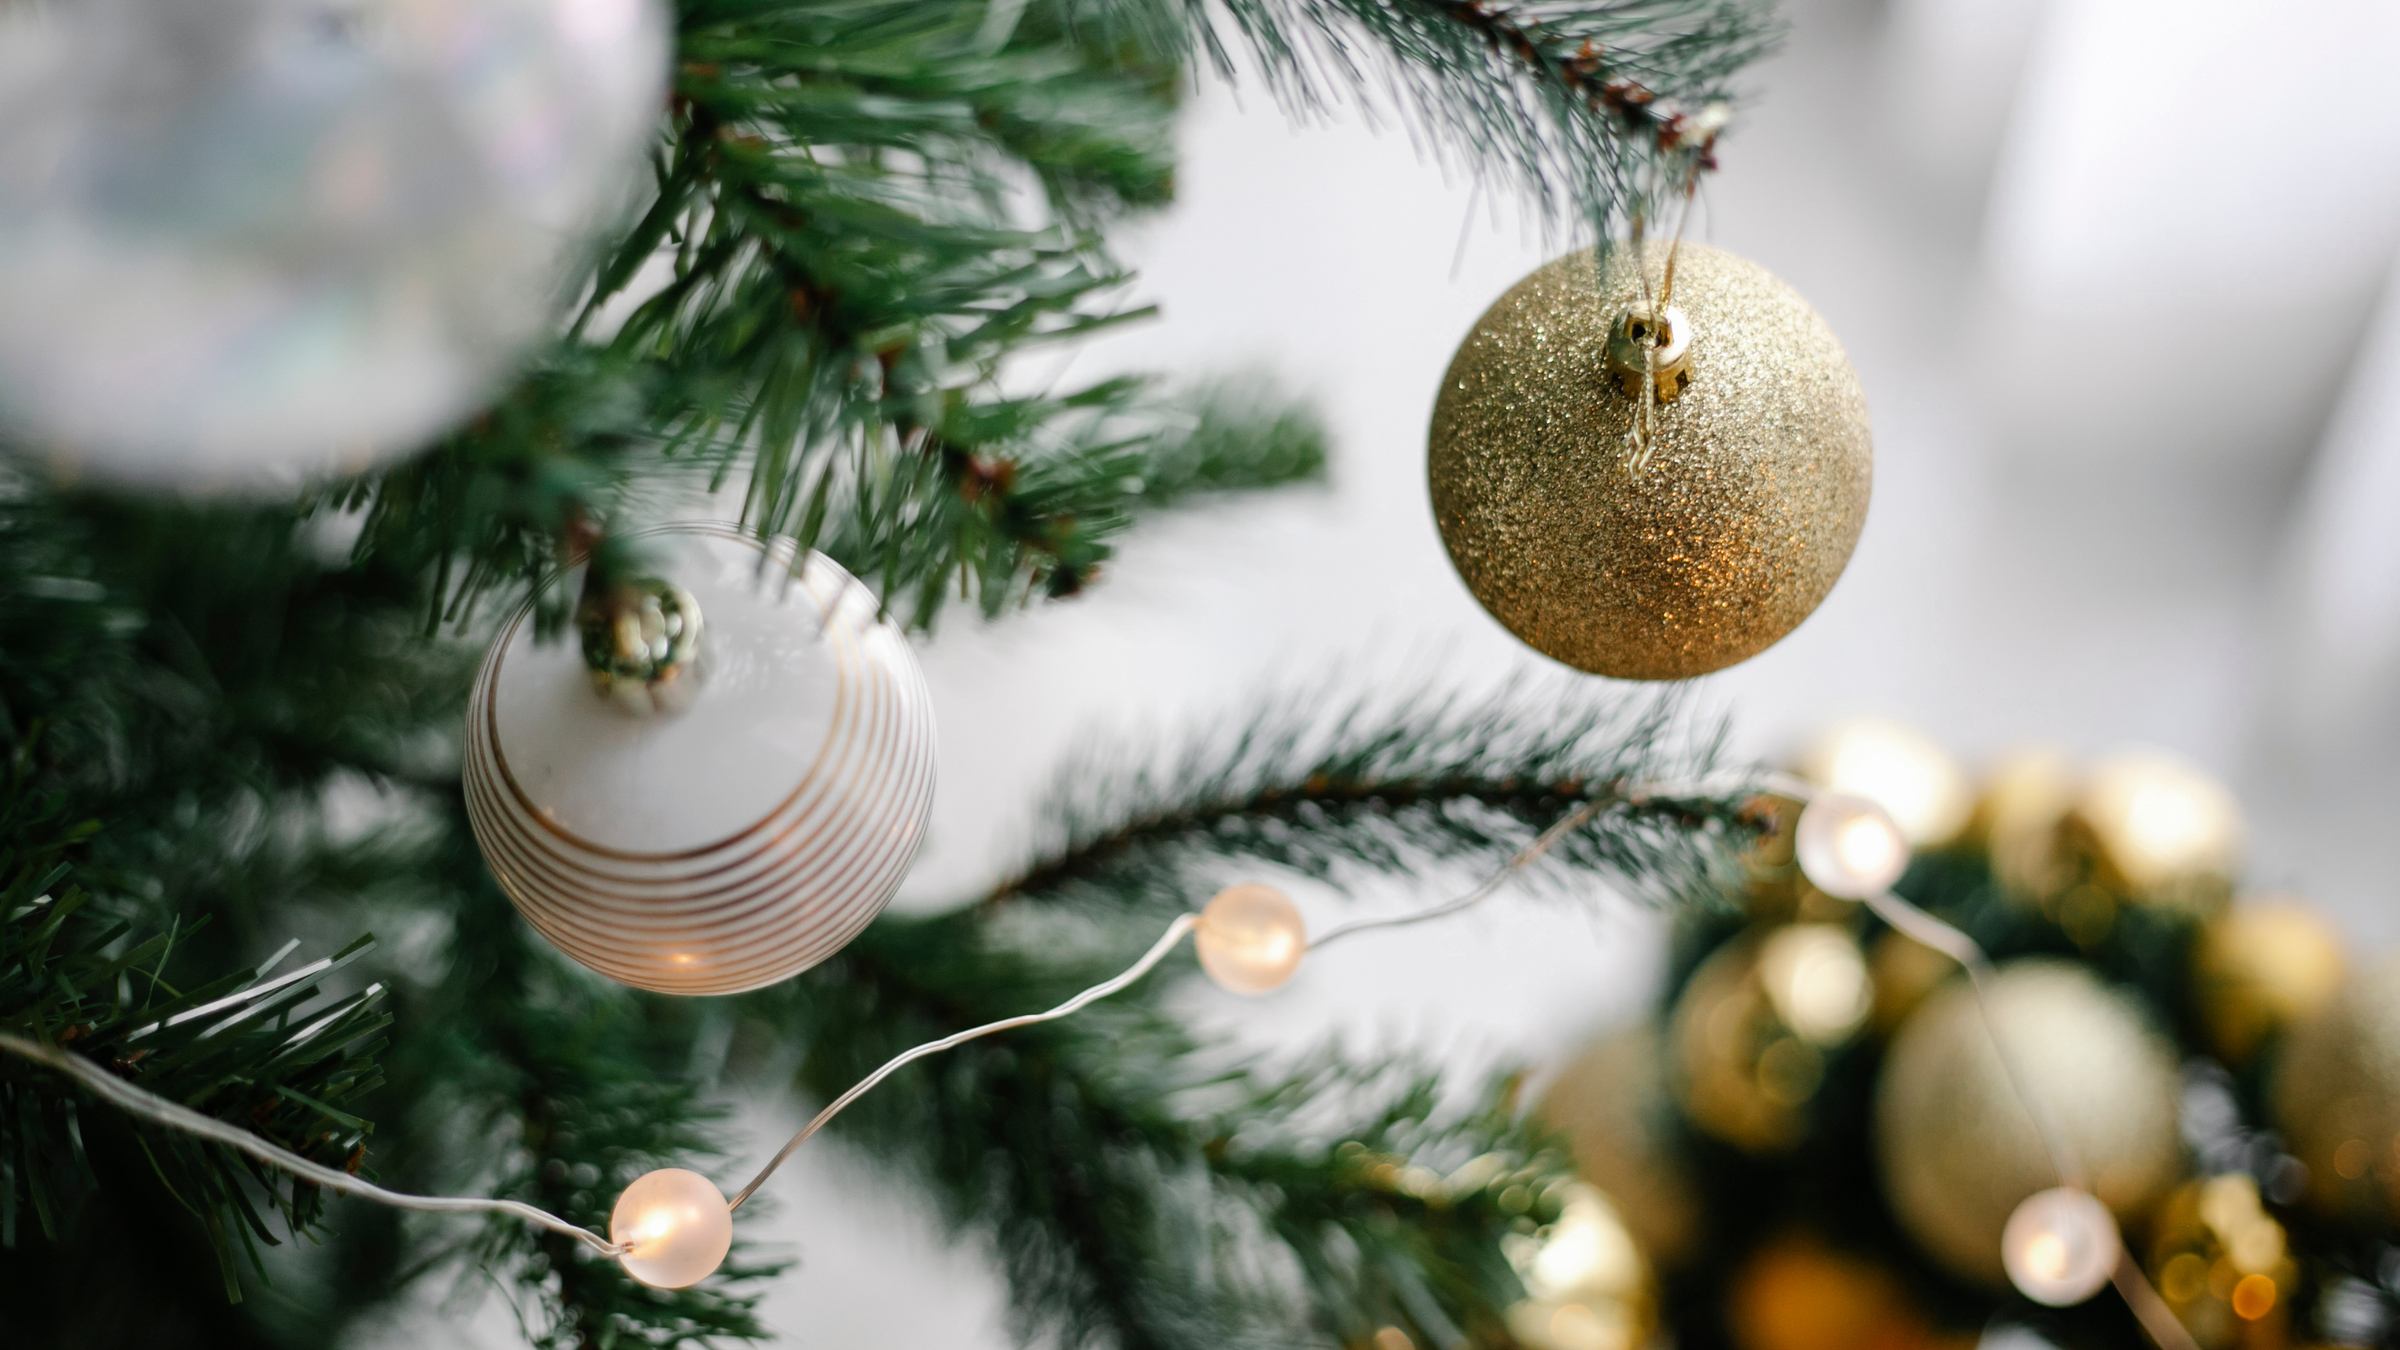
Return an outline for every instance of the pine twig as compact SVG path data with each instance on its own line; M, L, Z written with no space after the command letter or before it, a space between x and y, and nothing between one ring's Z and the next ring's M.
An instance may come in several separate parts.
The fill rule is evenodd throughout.
M1258 714L1234 734L1202 738L1158 768L1073 763L1060 775L1049 812L1052 841L1030 864L992 889L984 905L1071 892L1140 892L1147 872L1172 887L1189 861L1232 854L1322 877L1347 864L1388 872L1421 860L1473 861L1509 854L1562 816L1597 799L1615 803L1588 828L1569 837L1544 867L1606 870L1655 900L1702 891L1718 876L1715 841L1740 828L1735 804L1632 797L1641 784L1697 779L1713 762L1715 739L1682 729L1671 701L1635 699L1519 684L1475 703L1420 697L1383 711L1362 702L1330 715L1331 731L1312 733L1310 710L1342 706L1338 699L1305 693L1263 697Z

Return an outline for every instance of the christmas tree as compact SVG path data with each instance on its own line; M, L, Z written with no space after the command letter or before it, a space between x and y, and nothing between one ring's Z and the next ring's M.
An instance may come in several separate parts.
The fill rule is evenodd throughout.
M1299 113L1361 99L1396 113L1432 152L1608 241L1669 220L1708 167L1735 77L1771 34L1744 0L1645 0L1507 8L1465 0L1240 0L1232 5L690 2L672 15L671 96L643 134L651 172L529 357L437 438L372 469L261 496L131 486L73 433L20 419L0 510L0 710L8 736L0 982L0 1327L10 1344L331 1345L416 1285L472 1270L511 1292L537 1345L665 1345L762 1337L753 1305L779 1267L742 1250L705 1282L661 1291L522 1216L425 1216L346 1197L205 1133L121 1110L92 1071L395 1193L512 1199L598 1232L627 1183L656 1166L747 1173L723 1157L717 1075L828 1101L907 1046L1048 1006L1122 968L1236 866L1323 877L1506 863L1542 837L1535 877L1604 876L1662 901L1721 900L1727 860L1758 831L1736 794L1654 792L1709 768L1708 744L1661 702L1584 690L1269 707L1155 765L1067 774L1037 853L948 913L884 917L810 972L725 999L640 994L574 965L517 917L479 847L460 773L461 723L483 646L525 599L552 644L616 633L659 562L643 528L708 510L830 556L914 633L1073 599L1141 518L1203 497L1309 483L1325 472L1324 435L1306 408L1275 389L1211 379L1032 384L1018 359L1131 320L1109 232L1172 199L1174 118L1196 72L1214 68ZM1501 1083L1467 1095L1410 1062L1228 1063L1175 1015L1180 960L1080 1016L977 1042L903 1072L832 1126L1001 1254L1018 1334L1075 1345L1504 1343L1525 1283L1504 1242L1559 1219L1571 1164ZM147 41L145 70L199 79L222 53L145 30L137 7L101 15ZM326 11L292 41L373 47L377 15ZM256 127L193 119L202 152ZM299 438L297 456L340 468L352 448ZM64 361L80 328L40 311ZM56 98L58 117L137 114ZM735 1027L774 1041L729 1055Z

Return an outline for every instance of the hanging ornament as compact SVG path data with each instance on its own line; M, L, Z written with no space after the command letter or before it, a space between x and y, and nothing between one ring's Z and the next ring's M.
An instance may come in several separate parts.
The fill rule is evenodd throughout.
M1989 1022L1964 981L1937 989L1904 1023L1886 1055L1876 1091L1875 1138L1886 1194L1903 1227L1936 1260L1958 1274L2004 1288L2003 1235L2011 1216L2028 1197L2056 1186L2059 1178L2021 1093L2037 1096L2085 1173L2085 1184L2115 1215L2136 1215L2174 1181L2180 1164L2177 1057L2130 996L2107 987L2080 964L2031 958L2004 965L1989 983ZM1995 1033L2008 1045L2006 1063L1994 1043Z
M1507 1322L1513 1339L1527 1350L1639 1350L1651 1344L1656 1302L1649 1267L1619 1209L1594 1187L1579 1183L1570 1186L1559 1220L1533 1236L1511 1234L1503 1243L1528 1296L1508 1309Z
M838 951L884 907L913 858L932 802L935 749L930 699L907 639L879 616L876 597L829 559L780 540L765 544L729 525L673 525L631 535L678 584L670 607L706 635L695 653L667 632L665 589L637 588L636 600L659 600L655 616L638 602L614 630L636 650L612 650L611 659L654 659L597 673L575 643L535 641L531 601L496 638L470 696L465 752L466 797L474 832L495 877L529 922L568 955L606 976L643 989L680 994L735 993L783 980Z
M1621 1203L1617 1211L1641 1250L1662 1267L1673 1268L1695 1249L1699 1240L1700 1202L1674 1136L1675 1104L1665 1082L1659 1027L1647 1022L1607 1034L1591 1042L1560 1072L1538 1105L1540 1117L1567 1138L1582 1177Z
M2222 1060L2237 1067L2247 1063L2266 1039L2320 1011L2341 991L2347 965L2343 940L2323 914L2300 900L2278 899L2241 904L2203 924L2193 954L2193 998L2208 1044Z
M2120 752L2096 763L2084 781L2063 829L2067 849L2080 860L2092 883L2112 897L2204 916L2227 906L2241 866L2243 826L2238 803L2220 783L2179 760L2153 751Z
M2400 961L2388 959L2358 973L2324 1009L2291 1028L2275 1064L2270 1102L2274 1119L2293 1155L2306 1166L2311 1199L2322 1212L2377 1231L2400 1227Z
M2255 1181L2245 1173L2229 1173L2186 1183L2167 1198L2152 1221L2147 1273L2168 1307L2203 1350L2236 1350L2236 1346L2269 1350L2290 1345L2290 1300L2299 1283L2299 1269L2290 1256L2285 1229L2265 1210Z
M2068 755L2055 749L2032 747L2004 753L1989 769L1966 835L1986 851L1995 879L2014 896L2036 900L2053 894L2069 880L2060 842L2061 826L2075 802L2078 785L2076 768Z
M1938 743L1906 726L1879 718L1860 717L1839 722L1813 738L1793 766L1800 776L1831 792L1873 800L1889 814L1912 849L1938 848L1953 842L1968 823L1976 800L1964 771Z
M282 490L307 475L353 470L419 446L488 400L524 347L550 330L580 269L584 239L625 201L664 93L668 23L652 0L93 0L83 4L0 6L0 423L10 439L72 472L203 490Z
M1792 924L1727 942L1695 971L1676 1004L1672 1021L1673 1085L1687 1116L1703 1131L1751 1152L1776 1153L1797 1144L1806 1126L1806 1108L1824 1078L1826 1053L1846 1043L1865 1021L1872 1004L1872 988L1860 950L1846 929L1830 924Z
M1659 681L1701 675L1752 657L1792 630L1818 606L1842 572L1863 526L1870 491L1872 450L1865 401L1839 342L1800 297L1756 264L1710 247L1681 244L1664 313L1651 313L1666 284L1667 247L1649 245L1637 274L1632 246L1614 248L1603 265L1590 250L1557 259L1520 282L1479 319L1446 372L1432 416L1429 463L1432 503L1446 547L1471 592L1511 632L1546 654L1588 673Z

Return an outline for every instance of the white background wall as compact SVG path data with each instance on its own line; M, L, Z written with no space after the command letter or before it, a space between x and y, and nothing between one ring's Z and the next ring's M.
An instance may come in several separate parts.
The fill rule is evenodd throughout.
M1850 570L1820 612L1777 648L1700 686L1703 704L1733 713L1741 752L1771 757L1838 715L1879 712L1921 725L1972 757L2031 740L2092 752L2133 741L2173 749L2226 777L2252 811L2256 878L2328 904L2368 947L2400 937L2389 835L2400 801L2400 372L2400 285L2387 286L2400 220L2400 12L2386 0L2285 0L2273 17L2237 0L1806 0L1723 151L1694 233L1772 267L1814 302L1849 346L1877 421L1876 499ZM1354 119L1297 131L1259 94L1209 86L1187 119L1180 205L1129 243L1164 320L1084 353L1068 373L1263 367L1317 400L1339 441L1333 488L1198 510L1150 528L1090 596L983 630L956 623L925 652L943 727L942 789L931 841L904 903L933 907L969 893L1014 857L1049 765L1087 737L1205 725L1266 684L1343 672L1362 686L1482 681L1546 666L1479 612L1441 553L1424 489L1424 433L1435 385L1456 343L1489 301L1556 249L1514 219L1470 212L1470 189ZM1250 1005L1201 994L1193 1007L1263 1047L1301 1047L1334 1030L1478 1061L1553 1056L1653 996L1660 923L1602 898L1588 912L1503 899L1457 924L1364 940L1327 954L1283 997ZM1005 1346L1000 1289L980 1253L822 1142L777 1177L770 1237L801 1259L764 1309L794 1346ZM515 1341L505 1312L431 1300L389 1330L392 1344ZM760 1152L800 1115L796 1102L745 1107ZM1304 894L1310 911L1409 900Z

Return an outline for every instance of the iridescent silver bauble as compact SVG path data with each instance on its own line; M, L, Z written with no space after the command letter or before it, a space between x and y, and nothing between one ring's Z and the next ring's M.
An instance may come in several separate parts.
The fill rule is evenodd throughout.
M278 487L314 473L355 469L424 443L489 398L522 348L555 321L588 233L627 200L641 142L659 117L668 29L657 0L92 0L0 6L0 433L27 452L105 478L207 490Z

